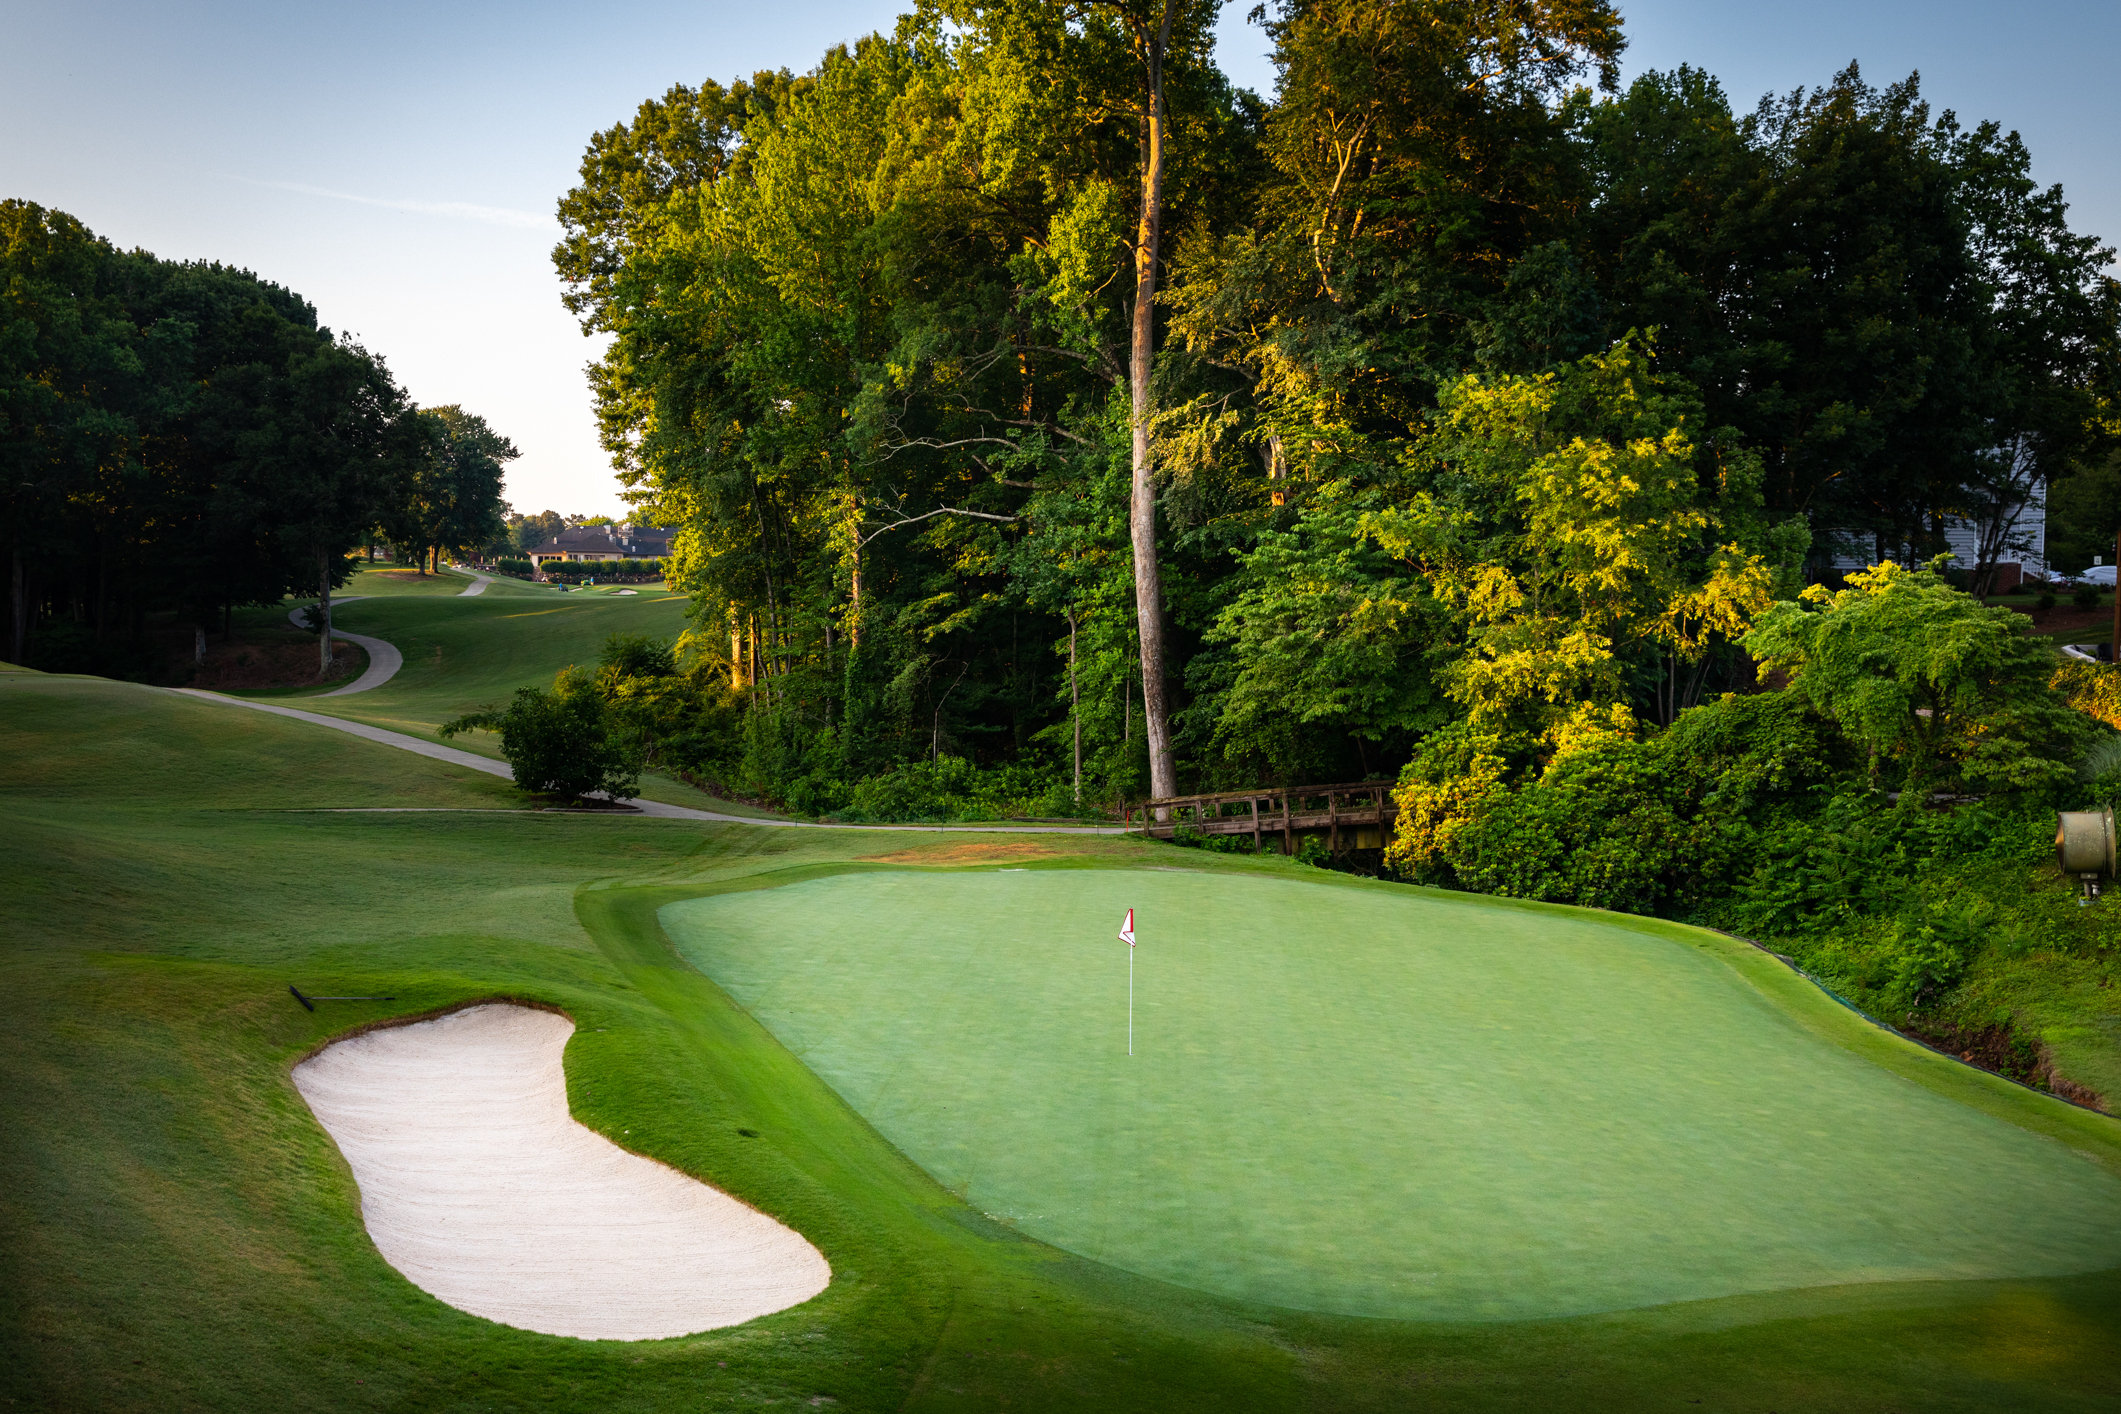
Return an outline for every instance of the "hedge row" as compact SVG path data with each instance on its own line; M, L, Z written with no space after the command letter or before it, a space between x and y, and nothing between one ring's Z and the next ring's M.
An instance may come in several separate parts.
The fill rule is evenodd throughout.
M545 567L546 574L575 579L592 575L662 575L662 560L546 560Z
M621 559L615 560L571 562L549 561L544 564L544 571L548 577L570 580L588 577L605 578L625 577L632 578L660 576L661 570L660 560Z

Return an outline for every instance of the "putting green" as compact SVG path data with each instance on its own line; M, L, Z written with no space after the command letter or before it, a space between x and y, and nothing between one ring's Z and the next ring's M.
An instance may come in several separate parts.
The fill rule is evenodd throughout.
M673 904L661 916L678 947L913 1160L975 1206L1059 1247L1146 1275L1245 1300L1347 1314L1416 1318L1542 1317L1836 1283L2065 1274L2121 1266L2121 1180L2081 1153L1903 1077L1825 1039L1715 956L1671 937L1592 914L1506 907L1442 895L1183 871L1029 869L845 873ZM1138 910L1136 1055L1126 1056L1127 948L1113 937L1125 908Z

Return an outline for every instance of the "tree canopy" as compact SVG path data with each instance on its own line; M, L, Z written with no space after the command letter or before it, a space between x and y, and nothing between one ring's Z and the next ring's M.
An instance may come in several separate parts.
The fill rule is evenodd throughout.
M385 525L420 527L408 544L477 545L500 529L500 465L514 450L460 408L416 409L379 357L320 323L315 309L295 294L243 270L120 251L69 216L18 200L0 204L0 531L7 557L8 656L120 671L149 616L171 614L203 624L224 609L328 590L352 572L345 553Z
M1071 776L1079 734L1087 798L1392 772L1455 722L1545 745L1654 731L1717 692L1757 682L1747 634L1836 557L1928 559L1952 523L1981 526L1986 561L2006 558L2016 514L2041 486L2109 447L2121 304L2102 243L2069 228L2061 191L2037 186L2017 135L1929 109L1914 78L1878 90L1854 68L1739 114L1712 77L1687 66L1618 86L1621 19L1605 0L1529 5L1510 0L1283 0L1266 11L1280 83L1274 100L1233 88L1213 64L1210 7L1146 0L1050 5L933 0L812 68L672 89L590 143L554 255L570 310L612 342L591 373L606 447L641 514L681 529L671 571L695 602L686 651L729 682L744 727L693 764L739 789L820 809L847 807L864 781L940 769Z

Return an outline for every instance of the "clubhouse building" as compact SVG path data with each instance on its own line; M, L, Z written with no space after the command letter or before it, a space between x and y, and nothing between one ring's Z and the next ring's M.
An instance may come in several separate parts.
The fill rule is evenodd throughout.
M568 528L526 554L535 569L541 569L547 561L580 562L624 559L659 560L668 556L674 529L617 524Z

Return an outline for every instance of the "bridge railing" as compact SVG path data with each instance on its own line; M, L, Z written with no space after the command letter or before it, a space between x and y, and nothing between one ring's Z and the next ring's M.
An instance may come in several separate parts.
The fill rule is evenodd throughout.
M1261 788L1229 792L1187 794L1122 805L1123 823L1149 837L1170 838L1182 827L1210 835L1251 834L1257 849L1267 834L1279 834L1284 852L1293 852L1296 833L1322 831L1330 835L1332 848L1339 851L1343 828L1356 831L1379 830L1379 840L1397 814L1391 797L1394 781L1361 782Z

